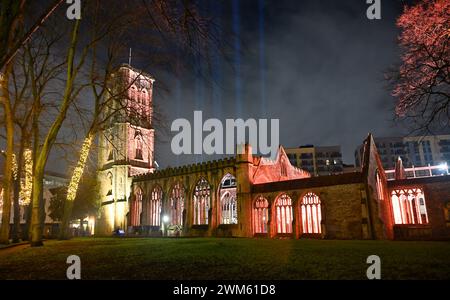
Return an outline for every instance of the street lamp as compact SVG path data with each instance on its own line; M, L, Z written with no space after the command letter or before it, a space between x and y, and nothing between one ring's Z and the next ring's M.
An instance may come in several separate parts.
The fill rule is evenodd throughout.
M440 170L445 171L447 175L449 174L448 169L448 165L447 163L443 163L438 166Z
M163 221L164 223L168 223L169 221L169 217L166 215L163 216Z
M163 227L163 236L167 236L168 231L167 231L169 220L169 216L165 215L162 217L163 225L162 223Z

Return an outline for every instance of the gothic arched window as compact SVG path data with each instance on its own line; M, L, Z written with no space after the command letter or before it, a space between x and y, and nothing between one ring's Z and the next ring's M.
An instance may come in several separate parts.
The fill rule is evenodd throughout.
M148 95L146 90L144 88L141 93L141 116L144 117L145 117L145 113L147 108L147 95Z
M302 229L302 232L306 234L321 234L321 222L322 218L321 207L321 203L320 199L316 194L312 193L307 193L303 198L301 202Z
M143 145L142 136L140 132L137 132L135 138L135 159L142 160L143 158Z
M160 226L160 220L162 201L162 189L158 186L156 186L152 191L150 201L148 207L147 206L148 225L153 226Z
M236 189L236 181L235 177L230 174L226 174L222 180L220 186L220 208L221 206L220 214L221 224L238 224L237 208Z
M170 224L173 225L178 225L182 226L183 224L183 214L184 206L185 190L183 186L179 183L177 183L172 189L170 195L169 202L170 200L171 213Z
M112 192L113 188L113 176L111 172L108 172L107 174L108 190L107 195L105 195L109 198L112 198L113 196ZM107 199L110 200L112 199Z
M255 234L264 234L268 232L268 210L269 204L267 200L263 196L259 196L256 200L254 204L253 212L254 214L254 230Z
M384 200L384 188L382 180L378 170L376 172L376 185L378 197L378 201L379 200L381 201Z
M140 226L142 222L141 223L142 208L142 204L143 196L141 188L137 188L135 192L135 194L134 201L132 201L131 210L131 226Z
M193 213L194 219L193 225L209 225L209 219L208 215L211 202L211 187L206 179L203 178L199 180L194 189L193 206Z
M283 194L276 200L275 207L277 230L277 234L288 234L292 233L292 222L293 218L292 205L292 200L287 194Z
M427 224L428 222L427 208L426 207L425 198L422 189L418 188L411 188L409 189L400 189L392 191L391 198L391 202L394 215L394 220L395 224Z
M137 93L137 90L136 86L132 85L134 86L131 86L130 93L129 97L131 101L135 101Z

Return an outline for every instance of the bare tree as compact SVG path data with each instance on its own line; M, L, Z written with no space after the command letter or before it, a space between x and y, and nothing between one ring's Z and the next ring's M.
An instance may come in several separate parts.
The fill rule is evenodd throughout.
M92 31L91 39L103 41L92 45L90 56L91 65L88 78L94 100L94 112L89 123L89 127L80 151L80 155L69 184L60 233L60 239L68 238L68 226L74 199L75 199L79 182L94 138L112 118L122 111L128 110L128 117L135 124L145 121L146 116L142 115L143 107L136 107L134 111L130 111L129 102L129 90L141 74L125 84L111 86L111 77L121 53L116 50L126 48L125 44L130 37L139 38L139 30L146 29L146 41L140 47L165 47L167 52L170 52L171 48L178 47L191 54L204 54L203 47L208 44L202 39L210 39L209 24L198 15L195 7L184 2L176 1L135 1L127 10L122 4L114 17L114 8L109 7L107 15L98 5L91 9L93 22L90 27ZM148 60L154 62L162 59L162 55L152 53L145 56ZM160 115L152 112L152 124L161 120ZM106 61L102 64L98 63L100 57L106 57ZM101 49L106 49L106 55L101 55ZM156 36L152 36L151 32L156 32Z
M402 65L386 74L393 87L393 94L398 100L396 106L396 114L398 118L413 121L415 131L430 131L434 129L450 127L450 20L449 16L450 2L445 0L423 0L411 7L405 7L403 14L398 18L397 23L401 30L399 41L402 51Z
M32 6L31 1L21 0L2 0L0 7L0 70L2 70L4 66L10 63L20 49L30 40L32 36L56 10L65 0L55 0L45 8L42 12L36 19L32 18L33 14L29 14L26 16L33 20L26 22L32 24L27 28L18 26L19 23L23 23L26 15L26 10Z

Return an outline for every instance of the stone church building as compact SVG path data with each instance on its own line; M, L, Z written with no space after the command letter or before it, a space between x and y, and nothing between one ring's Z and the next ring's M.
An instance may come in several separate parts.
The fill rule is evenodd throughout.
M245 145L242 154L227 159L160 170L154 169L154 130L152 126L152 91L154 80L150 76L128 66L122 66L115 76L131 86L127 90L127 104L100 137L99 169L98 174L101 184L102 207L96 226L98 234L110 235L114 229L123 228L129 235L148 236L193 236L289 238L348 239L450 239L450 175L445 175L415 178L409 178L399 162L395 174L395 180L388 181L371 134L364 141L362 168L356 172L337 175L314 177L307 172L291 165L284 149L280 146L275 161L253 155L251 145ZM139 111L138 118L132 118L134 109Z

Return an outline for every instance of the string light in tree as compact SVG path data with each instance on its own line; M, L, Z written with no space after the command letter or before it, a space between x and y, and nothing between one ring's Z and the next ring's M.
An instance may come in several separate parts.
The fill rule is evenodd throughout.
M18 176L18 167L16 159L16 156L13 152L12 157L12 171L13 179L16 180L17 180Z
M33 174L33 166L32 151L29 149L25 149L24 154L24 177L25 177L23 181L21 181L20 198L21 205L28 205L31 201L32 186Z
M87 160L91 145L94 136L93 134L89 134L87 138L84 140L80 153L79 161L78 161L77 165L74 170L70 181L67 193L67 201L72 201L75 199L81 177Z

